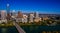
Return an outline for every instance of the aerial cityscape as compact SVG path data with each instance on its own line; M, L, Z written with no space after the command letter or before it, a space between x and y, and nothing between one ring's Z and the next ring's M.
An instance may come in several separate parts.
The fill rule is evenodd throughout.
M60 6L59 2L60 4L59 0L54 0L56 1L52 0L43 0L45 1L39 0L0 0L0 33L60 33Z

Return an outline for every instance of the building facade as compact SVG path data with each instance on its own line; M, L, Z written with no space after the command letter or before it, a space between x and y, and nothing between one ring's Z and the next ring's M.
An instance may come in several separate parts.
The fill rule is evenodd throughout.
M1 10L1 20L2 24L3 22L7 23L6 15L7 16L6 10Z
M28 19L27 21L28 16L27 15L23 15L22 23L23 21L23 23L27 23Z
M34 15L35 14L31 13L29 19L29 23L34 22Z

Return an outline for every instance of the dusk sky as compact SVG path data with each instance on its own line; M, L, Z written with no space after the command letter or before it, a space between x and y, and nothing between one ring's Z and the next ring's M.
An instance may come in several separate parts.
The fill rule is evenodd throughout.
M22 10L22 12L36 12L36 11L40 13L47 14L60 14L60 0L0 0L0 10L6 10L6 6L9 2L10 6L10 10L18 10ZM16 12L17 12L18 11L16 11Z

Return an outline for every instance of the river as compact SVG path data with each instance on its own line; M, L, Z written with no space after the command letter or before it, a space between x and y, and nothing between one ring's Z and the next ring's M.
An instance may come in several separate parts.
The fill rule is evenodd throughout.
M21 26L23 30L24 29L26 32L27 33L40 33L44 31L48 31L46 32L51 31L60 31L60 26L39 26L33 25L35 26ZM0 27L0 33L18 33L17 29L14 27Z

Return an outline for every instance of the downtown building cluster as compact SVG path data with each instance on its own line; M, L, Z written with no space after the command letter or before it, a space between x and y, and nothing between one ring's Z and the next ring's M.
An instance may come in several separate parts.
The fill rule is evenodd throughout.
M4 23L3 22L7 23L9 20L13 20L17 22L27 23L27 22L29 23L34 22L38 22L43 20L41 19L43 18L39 17L39 13L38 12L34 12L26 14L22 13L21 11L15 12L15 10L10 11L12 10L10 10L10 6L11 5L7 4L6 10L0 10L0 23ZM47 19L49 18L45 18L43 19Z
M60 15L50 14L41 14L37 12L25 13L24 13L20 10L19 9L17 13L16 10L10 10L9 8L9 4L7 4L7 9L5 10L0 10L0 24L3 23L8 23L8 21L13 21L18 23L22 22L20 23L35 23L33 22L39 23L37 22L41 23L39 22L44 23L45 23L49 25L49 24L53 25L51 24L55 25L56 23L56 19L57 21L56 16L60 16ZM54 24L53 22L54 20ZM59 18L59 20L60 20L60 19Z
M34 12L33 14L33 12L31 13L25 14L19 11L17 12L16 13L14 9L11 13L10 11L8 14L6 10L0 10L0 21L3 21L1 22L0 23L6 22L5 23L9 22L7 21L10 20L15 20L17 22L27 23L28 22L29 23L34 22L38 22L42 20L39 16L39 13L38 12Z

